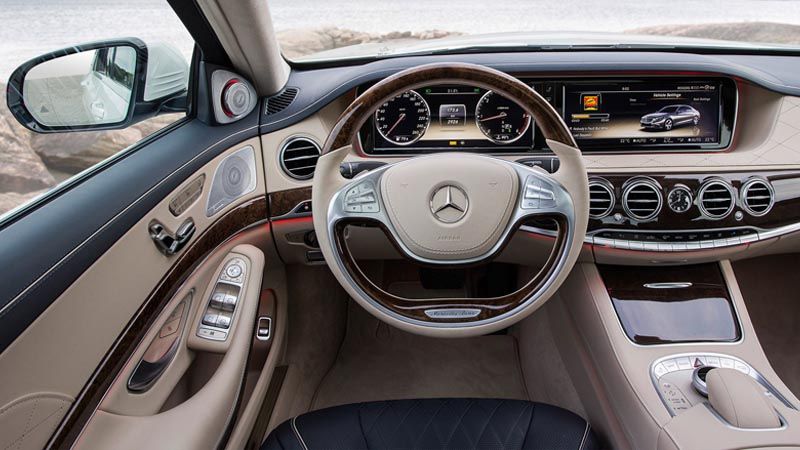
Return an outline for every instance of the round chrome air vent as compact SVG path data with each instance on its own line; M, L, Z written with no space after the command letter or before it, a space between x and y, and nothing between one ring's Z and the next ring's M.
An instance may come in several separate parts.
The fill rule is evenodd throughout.
M705 182L700 188L697 196L698 206L703 215L707 216L708 218L718 220L727 217L733 210L735 206L735 193L733 188L728 182L716 179Z
M589 216L592 219L601 219L607 217L613 210L616 201L613 187L610 182L602 178L592 178L589 182L589 195L590 199Z
M740 193L742 208L752 216L760 217L768 213L774 205L775 199L774 189L768 181L758 178L751 178L742 185Z
M298 180L306 180L313 177L316 165L321 153L321 150L317 143L306 137L297 136L292 137L285 141L280 150L279 158L282 169L286 173L291 177Z
M630 180L623 190L622 199L624 211L629 217L638 221L646 221L654 219L660 213L663 203L663 197L660 186L655 180L645 177L641 177Z

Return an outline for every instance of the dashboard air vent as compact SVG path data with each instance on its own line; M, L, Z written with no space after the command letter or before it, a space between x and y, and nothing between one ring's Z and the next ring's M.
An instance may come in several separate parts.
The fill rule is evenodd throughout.
M735 206L735 194L732 186L727 182L720 180L711 180L703 184L698 193L698 205L702 213L709 218L714 219L722 219L728 216L733 210Z
M649 178L636 178L625 187L622 198L623 204L623 209L630 218L640 221L645 221L653 219L660 213L663 203L663 198L660 187L656 181Z
M741 189L741 201L743 209L753 216L762 216L768 213L774 204L775 199L773 187L765 180L757 178L753 178L744 183Z
M284 143L280 151L280 161L282 169L290 176L295 179L302 180L306 180L313 177L316 165L321 153L320 147L311 139L304 137L292 137Z
M297 88L290 87L266 99L266 115L273 115L285 109L293 102L299 91Z
M615 205L615 199L613 187L607 180L600 178L589 180L589 194L590 198L589 215L591 219L601 219L607 217L612 211Z

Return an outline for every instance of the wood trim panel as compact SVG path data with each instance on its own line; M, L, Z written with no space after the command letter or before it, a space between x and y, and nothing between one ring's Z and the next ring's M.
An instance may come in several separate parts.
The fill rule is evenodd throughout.
M350 252L345 237L345 227L356 224L352 222L340 221L335 228L334 236L336 251L338 251L347 271L359 287L370 297L387 309L406 318L431 323L450 323L471 322L493 318L514 309L536 292L541 289L546 280L550 278L556 269L558 258L562 255L569 244L566 239L566 232L559 231L550 254L543 268L527 283L523 287L512 293L503 296L490 298L450 298L428 299L410 299L399 297L387 292L375 284L361 269L358 263ZM425 315L425 310L438 308L473 308L481 311L477 317L449 319L434 319ZM365 225L381 227L389 240L404 255L398 244L383 226L371 223ZM552 216L551 219L557 222L559 230L566 230L566 222L562 216ZM501 247L489 260L503 251ZM513 233L511 233L504 244L508 244ZM468 267L462 265L450 267ZM514 228L518 228L520 224L516 224ZM418 265L418 262L408 259Z
M304 187L280 191L269 194L269 201L270 217L273 218L281 216L290 213L296 206L304 201L310 201L312 196L312 188L310 187Z
M118 374L124 367L137 347L162 311L188 276L195 270L210 252L236 233L267 219L267 198L259 197L230 210L213 223L182 252L170 270L161 280L114 343L77 398L48 443L47 448L70 448L78 437L100 403Z
M634 271L622 266L597 266L623 328L629 339L638 344L643 345L696 342L735 342L741 338L742 332L725 280L718 264L712 263L700 265L677 267L641 267ZM686 283L681 286L675 283Z

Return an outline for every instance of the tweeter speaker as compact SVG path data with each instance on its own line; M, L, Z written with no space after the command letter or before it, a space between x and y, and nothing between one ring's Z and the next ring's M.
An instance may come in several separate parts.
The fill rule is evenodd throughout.
M254 150L252 146L247 146L226 157L217 168L213 176L206 209L206 216L210 217L223 209L237 199L254 190L256 186L256 167Z

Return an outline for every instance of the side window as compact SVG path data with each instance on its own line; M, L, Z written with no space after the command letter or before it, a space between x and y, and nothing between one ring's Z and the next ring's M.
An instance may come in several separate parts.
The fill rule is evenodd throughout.
M100 0L62 0L41 5L36 2L19 2L3 26L15 42L0 46L0 221L12 214L12 210L46 194L80 173L102 162L159 130L185 117L185 113L159 115L120 130L41 134L30 131L19 123L8 108L6 96L8 80L14 70L27 61L52 51L90 42L136 37L144 42L148 48L169 49L188 65L195 43L166 0L150 0L139 7L132 7L130 2L107 2ZM92 84L92 94L75 104L85 104L85 110L100 119L116 116L115 106L128 104L121 100L134 86L137 57L134 48L121 46L85 52L86 58L74 56L77 83L84 85ZM68 106L43 102L35 112L43 117L56 117L70 112ZM47 5L56 9L63 20L55 30L51 22L28 20L47 12ZM77 79L79 64L85 64L81 76ZM33 82L52 83L45 78Z

